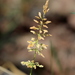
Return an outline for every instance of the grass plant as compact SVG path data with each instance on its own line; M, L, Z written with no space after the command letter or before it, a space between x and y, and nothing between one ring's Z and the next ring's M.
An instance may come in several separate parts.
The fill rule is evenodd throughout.
M44 55L42 54L42 50L47 49L47 46L49 46L43 43L40 43L40 40L43 40L44 41L46 36L53 36L50 34L48 34L48 29L47 31L48 27L47 24L51 23L51 21L48 21L46 17L45 17L47 12L49 11L48 5L49 1L50 0L47 0L45 4L43 6L43 12L41 13L42 12L38 12L38 16L35 16L36 19L32 20L36 23L37 23L37 26L34 26L30 27L31 31L30 32L35 35L37 35L37 38L32 37L30 41L27 41L29 44L27 48L29 52L34 52L34 55L32 60L29 60L25 62L26 61L22 61L21 64L24 65L25 65L29 68L31 68L30 75L32 75L32 71L33 67L35 70L37 66L39 67L43 67L43 65L41 65L37 62L35 62L36 56L37 54L43 57L44 59Z

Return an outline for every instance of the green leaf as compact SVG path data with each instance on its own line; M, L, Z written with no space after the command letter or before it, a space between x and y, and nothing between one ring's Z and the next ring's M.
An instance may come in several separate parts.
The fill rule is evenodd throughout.
M51 54L54 58L55 59L57 64L59 66L61 73L62 71L62 67L60 61L58 57L58 54L56 49L52 44L52 42L50 42L51 44L50 48L51 52Z
M73 14L75 14L75 12L70 13Z

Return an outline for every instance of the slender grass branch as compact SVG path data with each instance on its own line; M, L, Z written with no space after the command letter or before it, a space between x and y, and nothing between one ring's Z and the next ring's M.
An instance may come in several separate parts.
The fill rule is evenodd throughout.
M35 16L36 19L34 19L34 22L38 24L39 25L30 27L31 31L30 32L36 35L37 35L37 39L35 38L31 38L31 41L27 41L29 44L27 48L29 51L30 52L34 51L34 53L33 60L29 61L31 60L25 61L27 62L23 61L20 63L23 65L25 65L29 68L31 68L30 75L32 75L32 72L33 68L36 69L36 66L41 67L43 67L43 65L41 65L37 62L35 62L36 56L37 54L43 57L45 56L42 54L42 50L47 49L47 45L43 44L44 43L39 43L40 40L44 40L46 36L51 36L51 34L48 34L48 29L47 31L48 26L46 24L52 23L50 22L52 21L48 21L45 17L46 13L49 11L48 4L49 0L47 0L45 4L44 6L43 4L43 16L40 11L39 13L38 11L38 16ZM37 19L39 20L36 20Z

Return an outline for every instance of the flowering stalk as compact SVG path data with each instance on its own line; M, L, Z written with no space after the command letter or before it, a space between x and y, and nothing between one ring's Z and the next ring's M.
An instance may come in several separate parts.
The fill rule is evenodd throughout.
M34 19L34 22L38 24L37 26L32 26L32 27L30 27L31 30L30 32L36 35L37 35L37 38L31 38L31 41L27 41L29 44L27 48L29 50L29 52L31 52L34 51L34 57L33 57L33 60L30 61L29 59L27 62L23 61L21 62L22 65L26 65L28 68L31 68L31 72L30 75L32 75L32 68L36 69L36 66L38 66L38 67L43 67L43 65L39 65L39 63L38 62L35 62L36 54L40 55L40 56L44 57L44 55L41 53L42 50L47 49L47 45L44 44L43 43L39 43L40 40L44 40L44 39L46 36L51 36L51 34L48 34L48 30L47 30L48 26L46 24L48 24L52 22L47 20L47 18L45 18L46 13L49 11L49 8L48 8L48 2L49 2L49 0L46 1L45 5L43 6L43 14L41 14L41 12L38 12L38 16L35 16L36 19ZM37 20L36 20L37 19Z

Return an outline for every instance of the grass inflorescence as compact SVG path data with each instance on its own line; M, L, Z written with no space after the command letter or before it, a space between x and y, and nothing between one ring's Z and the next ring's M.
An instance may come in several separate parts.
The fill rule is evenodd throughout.
M34 52L34 56L32 60L29 60L25 62L26 61L22 61L21 64L24 65L25 65L29 68L31 68L31 70L30 75L32 75L32 70L33 68L36 69L36 66L41 67L43 67L43 65L41 65L37 62L35 62L36 56L37 54L43 57L45 56L42 54L42 50L47 49L47 47L48 45L41 43L38 42L41 40L45 40L46 35L47 36L51 36L51 34L48 34L48 29L47 31L48 27L47 24L51 23L51 21L48 21L46 17L45 16L46 14L49 10L48 6L49 0L47 0L45 4L44 6L43 4L43 13L39 12L38 11L38 16L35 16L36 19L32 20L36 23L37 23L37 26L34 26L30 27L31 31L30 32L35 35L37 35L37 38L33 38L33 36L30 41L27 41L29 44L27 48L29 52L35 51Z

